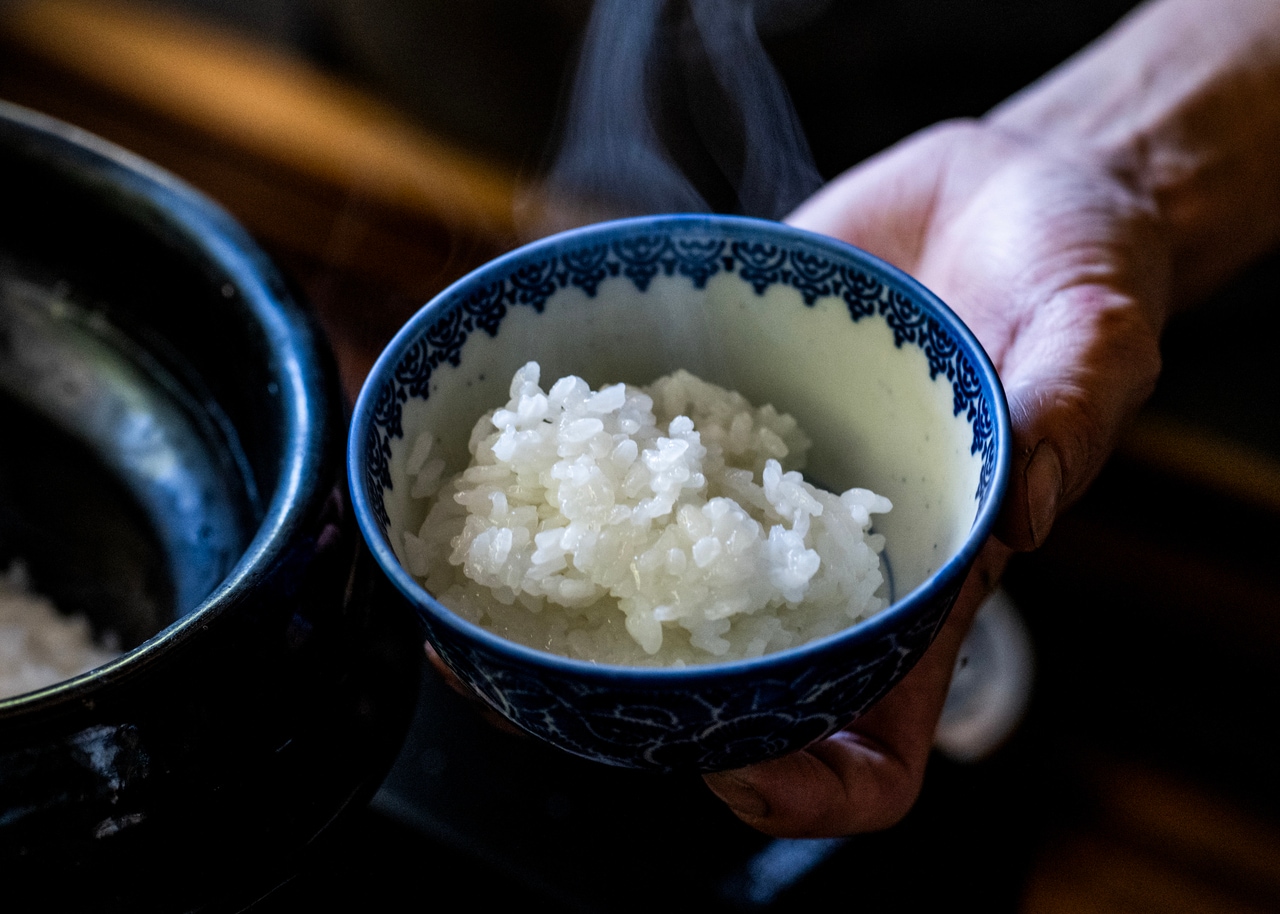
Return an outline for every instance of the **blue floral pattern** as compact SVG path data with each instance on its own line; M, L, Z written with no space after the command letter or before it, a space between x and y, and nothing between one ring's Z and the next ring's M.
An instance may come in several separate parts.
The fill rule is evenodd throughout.
M457 635L458 619L419 612L428 637L451 668L499 712L529 732L578 755L614 765L657 770L721 770L793 751L852 722L885 694L924 653L951 608L967 567L958 565L913 596L909 612L892 621L882 616L862 625L858 638L837 638L704 677L696 669L646 676L555 660L541 665L512 654L527 651L490 636ZM916 346L926 357L930 378L945 377L951 388L954 414L965 418L972 430L971 453L981 456L978 509L1004 485L998 478L999 396L986 388L989 369L977 364L967 342L911 292L915 285L856 265L825 242L775 241L776 234L686 219L662 229L641 220L625 228L598 233L586 230L540 246L530 255L499 260L486 269L483 286L471 280L438 298L435 322L405 349L374 401L360 469L369 493L368 508L385 536L390 523L380 495L390 489L391 441L403 437L402 408L412 398L428 398L432 374L443 364L459 365L468 339L478 332L496 338L506 317L518 308L542 313L551 297L571 288L594 299L604 282L622 277L644 293L658 276L683 277L698 289L720 274L736 275L759 296L777 284L797 290L805 306L834 298L842 302L853 322L878 314L886 321L897 347Z
M822 297L841 297L853 321L879 313L892 329L896 346L915 345L927 355L931 379L943 374L952 385L954 415L964 414L972 428L971 453L982 455L982 468L976 496L980 507L985 501L995 468L995 427L988 400L983 396L978 370L946 327L904 292L890 288L872 274L801 247L792 248L755 241L726 242L723 238L640 234L605 243L589 243L519 267L477 291L446 311L408 352L394 371L394 385L382 391L366 448L369 491L390 490L390 440L402 437L401 406L410 398L427 398L430 375L442 362L458 366L462 349L471 333L482 332L495 337L510 307L528 307L541 312L550 298L564 288L575 287L594 298L603 280L620 275L629 279L643 293L657 274L686 276L699 289L718 272L735 273L760 296L777 283L795 288L809 307ZM389 521L380 501L373 507L384 533Z
M426 619L428 636L452 670L498 712L531 734L583 757L615 766L667 771L683 770L716 771L796 751L855 720L887 693L928 647L956 596L953 590L904 631L891 631L871 641L854 643L837 657L795 662L745 684L733 681L699 690L676 688L657 696L651 687L631 687L604 679L595 684L577 674L561 675L555 670L530 671L479 645L444 636Z

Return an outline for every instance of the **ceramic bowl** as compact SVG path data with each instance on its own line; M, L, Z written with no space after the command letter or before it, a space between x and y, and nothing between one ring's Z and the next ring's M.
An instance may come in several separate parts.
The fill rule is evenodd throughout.
M0 567L21 560L35 589L119 641L122 655L97 669L0 701L0 864L12 901L24 896L41 910L197 910L216 903L233 908L289 876L302 851L371 795L395 756L412 714L421 649L414 621L374 567L349 511L343 462L347 415L336 368L317 325L258 248L226 214L167 174L92 136L24 110L0 105L0 422Z
M854 247L780 224L736 217L675 215L625 220L580 228L521 248L463 278L423 308L396 336L367 378L353 417L348 464L358 522L382 570L417 609L431 643L448 666L501 714L526 731L580 756L630 768L709 771L740 766L800 749L856 719L901 679L931 643L992 524L1005 489L1010 435L1006 403L996 373L974 336L942 302L910 277ZM451 472L466 466L468 433L481 414L505 402L514 370L533 358L541 363L544 386L569 373L597 386L621 380L642 385L679 367L791 415L814 441L805 473L835 490L859 485L889 497L895 507L875 524L885 538L893 606L875 617L824 639L754 659L678 669L629 668L573 660L514 644L460 619L417 584L398 561L404 530L418 531L425 507L408 495L405 466L409 446L424 428L437 438Z

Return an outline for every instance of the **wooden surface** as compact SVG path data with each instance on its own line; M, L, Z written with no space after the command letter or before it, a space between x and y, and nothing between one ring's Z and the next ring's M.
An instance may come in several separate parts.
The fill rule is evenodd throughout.
M1280 911L1280 799L1269 732L1280 704L1280 461L1202 425L1154 412L1144 416L1095 490L1066 517L1044 551L1015 564L1008 581L1036 640L1040 678L1026 724L1004 753L966 773L932 775L921 812L901 830L881 840L909 855L930 842L965 844L966 860L981 860L982 829L946 822L948 784L980 784L999 824L1017 832L990 839L1005 859L988 872L1008 910L1039 914ZM378 350L411 312L453 278L514 243L516 181L359 91L309 66L235 36L141 6L61 0L27 0L0 7L0 97L70 120L166 167L221 202L256 235L317 307L338 353L347 389L353 396ZM275 911L318 897L368 898L362 880L387 875L391 847L412 848L413 835L366 818L365 855L356 854L277 899ZM498 900L519 892L499 879L488 887ZM482 865L454 862L470 878L487 879ZM799 910L804 891L789 896Z

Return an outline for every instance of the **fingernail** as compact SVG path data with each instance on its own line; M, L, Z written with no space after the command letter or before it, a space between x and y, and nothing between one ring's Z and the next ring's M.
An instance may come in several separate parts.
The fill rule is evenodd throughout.
M745 781L732 774L722 772L706 776L716 794L738 815L753 818L765 817L769 811L768 804L764 798L755 788Z
M1036 548L1042 545L1054 523L1061 494L1062 474L1060 462L1055 450L1047 441L1041 441L1033 453L1025 473L1030 531Z

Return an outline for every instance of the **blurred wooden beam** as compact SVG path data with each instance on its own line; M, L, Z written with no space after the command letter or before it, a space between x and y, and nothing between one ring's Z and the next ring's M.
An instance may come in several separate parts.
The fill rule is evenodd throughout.
M393 207L409 210L478 234L503 235L511 233L513 183L511 177L434 137L370 95L333 78L305 62L210 24L142 3L101 0L23 0L10 7L3 26L10 38L65 70L151 110L172 122L193 127L257 158Z
M302 60L211 24L145 3L116 0L16 0L0 7L0 96L75 123L165 167L222 203L270 248L364 280L419 304L450 280L515 243L511 207L517 184L511 175L434 136L370 94L345 83Z
M1110 755L1094 754L1078 759L1088 825L1067 827L1046 845L1030 876L1020 914L1192 914L1246 914L1280 910L1280 830L1271 817L1169 772Z
M145 3L119 0L12 0L0 4L0 97L53 115L104 137L173 172L222 204L254 234L304 289L321 314L341 362L348 389L354 394L378 351L411 313L449 282L516 243L512 215L517 183L512 175L433 134L371 95L300 59L208 23Z
M1122 440L1119 452L1130 459L1152 467L1174 478L1191 483L1251 505L1280 514L1280 459L1242 444L1217 431L1154 412L1148 412L1141 415Z

